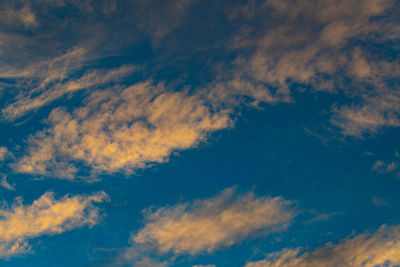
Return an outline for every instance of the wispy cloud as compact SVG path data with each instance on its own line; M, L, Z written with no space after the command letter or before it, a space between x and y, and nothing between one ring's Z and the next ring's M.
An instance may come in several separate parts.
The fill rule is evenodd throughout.
M87 225L92 226L98 223L100 218L97 207L92 204L98 202L102 202L107 199L107 195L103 192L98 193L91 195L69 196L56 200L52 192L47 192L30 205L23 205L21 198L9 208L0 209L0 258L7 258L19 254L28 252L30 247L26 240L43 235L52 235L60 233Z
M217 70L217 75L209 83L190 88L189 92L177 92L165 86L142 82L127 88L124 81L136 68L128 64L114 69L83 69L91 53L103 54L93 40L107 39L102 30L95 39L86 39L71 47L62 49L63 53L46 57L42 60L33 59L19 68L5 63L0 72L0 77L14 79L17 88L21 88L15 98L2 109L3 118L13 120L76 91L91 88L93 92L84 105L70 113L58 107L49 115L49 127L33 136L29 142L28 154L18 159L14 167L19 172L48 175L53 174L59 177L73 178L77 172L76 163L100 172L130 172L153 164L167 161L173 151L192 148L206 139L208 133L229 127L229 113L250 99L256 105L260 102L276 103L293 101L292 91L295 84L315 90L333 93L341 92L349 98L357 100L357 105L338 105L328 109L334 113L331 122L342 130L343 134L360 137L366 132L374 133L383 127L399 125L400 96L390 82L400 75L400 66L397 61L381 58L360 42L378 43L398 38L396 34L396 24L385 15L395 3L389 0L367 1L313 1L291 0L286 2L276 1L253 1L227 9L231 21L238 21L242 26L225 45L226 53L239 52L233 61L220 63L223 67ZM161 11L171 10L171 14L157 17L149 16L138 24L138 29L149 30L154 38L160 40L176 28L188 10L196 1L180 0L162 4ZM105 4L81 4L73 0L70 5L92 15L94 10L107 8ZM151 5L135 2L127 9L135 7L147 14ZM108 5L108 10L118 12L119 8ZM102 114L95 114L95 109L101 109Z
M4 175L1 179L1 186L2 186L7 189L13 191L15 191L15 189L13 185L9 184L7 180L7 176Z
M88 97L85 106L76 109L71 113L58 109L53 110L49 117L50 128L35 135L30 141L31 145L28 155L19 160L14 167L19 172L47 175L53 173L58 177L73 178L77 170L74 164L77 160L90 167L95 171L106 172L124 171L128 173L139 168L144 168L150 164L168 161L170 155L173 151L192 148L205 139L208 133L229 127L229 110L215 110L199 95L167 90L163 84L155 84L148 81L125 88L117 87L95 92Z
M0 149L0 161L4 161L7 156L7 155L9 152L7 148L8 147L5 147L1 146Z
M385 174L394 173L398 170L399 164L399 155L397 151L394 152L394 157L391 158L393 159L387 160L382 160L380 159L375 161L371 169L374 172L381 174Z
M154 44L156 45L172 31L180 25L182 18L186 15L188 10L197 0L180 0L170 1L150 0L145 2L139 1L132 1L133 4L134 22L141 33L143 32L150 37ZM155 10L154 6L158 6Z
M381 160L379 160L375 162L372 168L372 172L373 171L380 173L389 173L395 171L398 167L398 163L393 161L389 163L387 163Z
M260 261L247 263L245 267L332 267L336 266L351 267L397 266L400 264L400 233L399 226L387 226L383 225L375 233L365 233L347 238L336 244L329 243L312 251L308 251L304 252L300 249L289 249L268 255L267 259Z
M17 7L17 5L14 6L9 3L3 3L0 7L1 7L0 14L0 23L7 24L5 25L17 26L22 25L27 28L31 28L37 26L38 23L35 14L28 5L25 5L21 7Z
M400 96L397 91L399 89L395 88L392 90L381 86L382 90L374 91L375 96L365 95L363 98L362 104L358 105L346 106L339 108L334 108L335 116L333 119L333 123L339 127L343 128L344 134L361 137L363 133L368 133L372 134L376 133L384 127L396 127L400 126Z
M19 75L26 79L32 78L35 79L39 79L39 83L28 91L24 92L17 96L17 100L7 106L2 110L3 118L10 120L12 120L21 116L32 110L36 110L69 93L72 93L77 91L107 84L108 86L112 83L120 80L130 74L135 70L135 67L130 65L125 65L121 67L109 70L91 70L86 72L78 78L72 78L68 77L68 73L70 71L69 61L67 64L63 58L60 68L53 66L53 59L51 63L47 62L46 66L41 74L37 74L42 77L35 77L36 73L31 72L40 70L40 68L34 67L30 67L29 70L24 70L20 73L9 73L6 75ZM73 53L75 55L68 55L68 58L82 55ZM33 75L33 77L28 76Z
M270 102L274 99L281 101L292 101L293 85L299 85L304 88L331 93L342 93L362 104L334 107L332 123L342 129L343 134L360 137L365 133L374 133L383 127L396 127L400 125L398 120L400 107L400 102L396 82L393 86L392 79L400 77L400 63L396 60L383 58L375 52L372 52L369 45L381 43L399 38L398 30L399 26L385 15L395 3L390 0L366 1L324 1L320 0L312 1L293 0L289 1L250 1L244 5L232 9L230 16L231 20L248 21L233 39L232 48L248 50L235 60L234 79L242 83L242 90L247 89L247 94L257 100ZM384 28L389 30L387 32L380 30ZM255 22L261 27L255 27Z
M312 210L311 213L312 215L313 213L313 218L310 219L305 221L304 224L311 224L324 221L330 220L331 218L340 214L339 212L321 213L316 212Z
M206 252L210 253L222 247L229 247L251 236L263 236L284 230L288 227L297 212L294 207L294 203L278 197L273 198L267 197L257 197L251 192L241 195L236 193L234 189L230 188L225 190L217 196L213 198L197 200L191 203L185 203L146 212L145 216L146 222L145 227L132 236L132 247L126 253L127 259L136 260L132 255L138 246L147 246L161 253L186 254L195 255Z
M376 197L372 197L372 202L375 206L380 207L384 206L388 206L389 204L388 202L380 198Z

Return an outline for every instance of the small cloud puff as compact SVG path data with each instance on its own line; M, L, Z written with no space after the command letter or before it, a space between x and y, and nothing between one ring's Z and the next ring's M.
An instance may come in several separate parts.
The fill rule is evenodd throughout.
M381 174L394 172L398 167L398 163L394 161L393 161L389 163L384 162L386 161L379 160L375 162L372 168L372 171L376 172L381 173Z

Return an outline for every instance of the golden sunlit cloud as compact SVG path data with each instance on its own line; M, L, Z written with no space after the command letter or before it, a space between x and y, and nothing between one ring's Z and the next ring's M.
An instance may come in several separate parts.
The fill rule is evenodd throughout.
M294 249L284 250L280 252L270 254L266 260L255 262L249 262L245 267L334 267L338 266L347 267L365 267L388 266L400 266L400 230L399 226L387 226L383 225L374 233L366 233L357 235L353 237L346 238L336 245L331 243L325 245L310 252L300 253L300 249Z
M72 229L79 228L85 225L92 226L98 223L100 218L99 209L92 204L102 202L108 199L107 195L103 192L98 193L91 195L69 196L56 200L52 192L47 192L30 205L23 205L21 198L9 208L4 208L0 210L0 258L7 258L19 254L28 252L30 247L26 240L43 235L50 235L59 234Z
M192 204L186 203L170 207L161 208L146 214L146 222L145 227L132 236L132 243L137 244L150 244L162 253L189 254L193 255L205 252L210 253L221 247L229 247L252 235L266 235L274 232L278 232L286 229L296 214L293 203L278 197L273 198L267 197L256 197L252 192L242 195L236 195L232 188L224 191L219 195L213 198L194 201Z
M131 65L124 65L118 68L106 70L90 70L75 78L70 77L74 72L82 66L83 62L87 59L88 48L78 46L64 54L47 60L33 63L29 66L23 69L8 69L1 70L0 77L17 79L21 84L19 87L25 88L27 82L30 81L29 87L32 87L27 91L21 90L20 94L16 97L16 101L7 105L2 111L3 118L9 120L13 120L24 115L30 111L34 111L64 96L64 95L73 93L80 90L97 87L119 81L123 78L132 73L136 68Z
M94 171L109 172L124 171L128 173L138 168L144 168L150 164L168 161L170 155L173 151L192 148L205 139L208 133L221 129L228 128L230 119L228 111L219 110L214 112L200 96L188 94L184 92L171 92L165 89L163 84L154 85L150 82L142 82L126 88L115 88L95 92L89 97L85 106L81 108L75 109L72 114L60 109L53 110L49 117L50 127L45 131L39 133L31 139L31 144L29 155L25 156L15 165L15 169L20 172L36 174L47 174L54 173L58 177L73 178L77 170L72 161L79 161L91 167Z
M8 147L5 147L1 146L0 149L0 161L3 161L6 157L9 152L7 148Z
M232 20L245 18L249 21L256 21L264 15L266 10L270 11L270 24L259 37L255 38L250 35L252 31L239 31L232 42L234 48L249 48L251 56L241 56L235 60L232 81L241 85L228 87L236 91L254 98L257 101L275 102L280 101L292 101L293 85L301 85L316 91L323 91L327 93L342 93L351 98L361 99L360 104L348 106L334 107L332 123L341 129L343 134L359 137L364 133L375 133L383 127L399 127L400 123L398 116L400 112L400 96L397 89L391 86L391 80L400 77L400 64L396 61L378 58L365 47L354 44L354 40L377 42L395 40L399 39L399 26L389 20L385 21L382 17L393 5L394 1L390 0L343 1L337 0L327 1L321 0L311 1L295 0L285 1L274 0L261 2L252 1L233 9L230 16ZM380 15L382 19L373 19ZM382 27L388 30L381 31Z

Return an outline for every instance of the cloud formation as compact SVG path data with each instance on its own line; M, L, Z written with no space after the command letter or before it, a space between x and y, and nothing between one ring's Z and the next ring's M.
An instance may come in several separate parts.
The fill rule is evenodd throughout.
M232 21L247 19L250 22L244 24L233 39L232 48L247 50L233 62L236 67L232 74L234 81L241 81L241 88L257 100L271 102L271 95L273 100L291 101L293 87L299 85L303 88L332 93L344 93L348 98L357 100L360 104L337 106L332 109L334 113L332 123L342 129L343 134L360 137L365 133L374 133L384 127L399 127L400 100L397 88L398 84L392 81L400 76L400 65L398 60L382 58L382 53L373 52L372 46L399 39L399 26L387 15L394 4L393 0L361 1L356 0L344 1L325 1L321 0L309 1L298 0L282 1L269 0L271 1L252 1L232 9L230 15Z
M387 163L381 160L377 160L374 164L372 168L372 171L377 172L382 174L383 173L387 173L394 172L398 167L398 163L394 161Z
M1 179L0 184L3 187L9 190L14 191L15 191L15 189L13 185L9 184L9 182L7 180L7 176L4 175Z
M245 5L236 4L227 8L230 23L239 23L242 27L224 36L224 49L221 53L235 59L217 63L216 73L207 83L197 87L183 82L175 88L187 87L189 92L182 92L157 84L142 82L127 88L125 79L136 70L131 64L112 69L84 68L93 54L104 56L106 50L93 43L107 43L111 52L120 51L107 42L110 37L108 30L99 31L98 35L82 40L77 44L59 50L65 53L53 53L40 59L31 59L21 67L6 63L0 70L0 77L14 80L18 93L2 110L3 118L11 121L82 89L90 89L91 95L84 106L68 112L61 108L55 108L49 117L49 127L33 136L29 142L28 154L17 160L14 169L19 172L73 178L78 172L77 165L91 168L96 172L120 172L129 173L156 163L166 162L174 151L192 148L206 139L208 133L229 127L229 113L248 101L273 103L294 101L293 90L312 90L327 93L343 94L352 104L337 104L328 109L333 113L331 121L334 126L339 127L344 135L361 137L366 133L375 133L382 128L399 126L400 96L393 84L400 74L400 65L397 60L378 56L371 46L397 39L399 26L391 19L390 10L395 4L392 0L310 1L299 0L281 1L249 1ZM83 29L101 27L91 19L96 10L105 15L122 17L118 20L124 25L135 24L137 32L145 32L153 42L159 42L178 29L182 20L187 19L186 14L199 1L191 0L170 1L160 4L161 16L146 16L158 0L152 0L150 4L134 1L130 4L115 4L105 1L97 3L67 1L70 8L89 15ZM160 60L156 67L161 73L175 61L166 63L165 58L170 59L168 46L162 48ZM137 10L130 20L122 10ZM158 81L157 74L145 73L143 81L154 75ZM65 23L70 26L79 18L72 18ZM136 89L143 86L148 88L141 93ZM211 44L206 44L204 50L209 52ZM102 114L95 114L95 109L100 109ZM130 114L123 117L120 113ZM130 46L135 41L129 40Z
M92 168L94 172L113 172L122 171L129 173L139 168L145 168L150 164L168 161L170 154L174 151L191 148L207 137L208 133L229 127L229 110L213 110L200 95L170 91L162 84L157 84L147 81L124 88L117 87L92 93L88 98L85 106L75 109L71 114L59 108L52 111L49 117L49 128L31 138L29 154L18 161L14 167L19 172L45 175L54 174L58 177L73 178L77 170L75 162L82 163Z
M88 49L84 47L76 47L70 51L57 57L34 63L23 69L15 69L3 70L0 76L2 78L12 78L17 80L17 89L28 87L28 90L22 90L16 98L16 101L6 106L2 111L3 118L9 120L13 120L24 115L30 111L34 111L69 93L93 87L98 87L105 84L109 85L120 80L133 72L136 67L129 65L125 65L118 68L106 70L90 70L77 77L74 77L75 72L81 69L87 58Z
M396 266L400 265L400 230L399 226L389 226L383 225L375 233L365 233L350 237L343 240L337 244L328 243L324 246L309 252L301 253L301 249L288 249L277 253L273 253L268 256L266 260L255 262L248 262L245 267L334 267L338 266L349 267L364 267L387 266Z
M7 147L0 146L0 161L4 161L7 156L7 155L9 152L7 148Z
M92 195L66 196L60 199L55 199L53 193L47 192L30 205L23 205L21 198L9 208L4 208L0 210L0 258L7 258L19 254L28 252L30 247L26 240L43 235L52 235L60 233L87 225L92 226L98 223L99 219L98 208L92 204L105 201L108 197L104 192L97 193Z
M19 8L3 3L1 6L0 17L0 23L13 26L18 25L22 25L27 28L35 27L37 24L37 20L35 15L30 8L28 4L24 6Z
M213 198L198 200L190 204L186 203L170 207L166 207L146 213L146 223L143 229L139 230L132 238L133 244L151 244L158 251L162 253L187 254L194 255L205 252L210 253L221 247L229 247L252 235L265 235L286 229L296 214L293 203L278 197L273 198L267 197L257 197L251 192L238 196L232 188L224 190L221 194Z

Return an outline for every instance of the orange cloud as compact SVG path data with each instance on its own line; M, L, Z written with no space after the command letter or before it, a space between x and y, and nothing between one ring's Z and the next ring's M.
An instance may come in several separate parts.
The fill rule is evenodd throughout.
M55 199L53 193L47 192L31 204L24 206L20 200L10 208L0 210L0 257L5 258L18 254L25 253L31 249L26 240L43 235L61 234L60 233L87 225L92 226L99 222L98 208L93 205L93 203L105 201L108 197L104 192L86 196L84 195L71 197L67 196L58 200Z
M208 133L229 127L229 112L221 110L213 111L200 95L190 95L185 92L170 92L162 84L154 85L150 82L142 82L126 88L112 88L108 90L94 92L89 98L85 106L77 109L72 113L68 113L61 109L56 109L49 115L50 127L47 131L38 133L31 141L30 154L24 157L15 165L15 169L20 172L38 174L55 174L59 177L73 178L77 170L74 165L74 161L80 161L93 168L94 171L109 172L124 171L128 173L138 168L143 168L153 163L166 162L173 151L192 148L205 139Z
M279 197L272 198L266 197L257 197L251 192L244 195L235 195L234 189L227 189L216 197L208 199L194 201L193 204L185 203L170 207L162 208L146 214L146 222L145 227L132 237L132 241L136 244L145 244L150 243L159 251L163 253L172 252L176 254L190 254L194 255L205 251L211 252L221 247L228 247L256 233L264 235L275 232L284 230L290 223L296 213L293 207L293 203L285 200Z
M384 226L379 227L378 232L372 233L364 233L350 238L346 238L336 245L329 243L322 247L318 248L313 251L300 254L300 249L284 250L277 253L270 254L266 260L255 262L248 262L245 267L334 267L338 266L349 267L364 267L387 266L396 266L400 265L400 230L399 226Z

